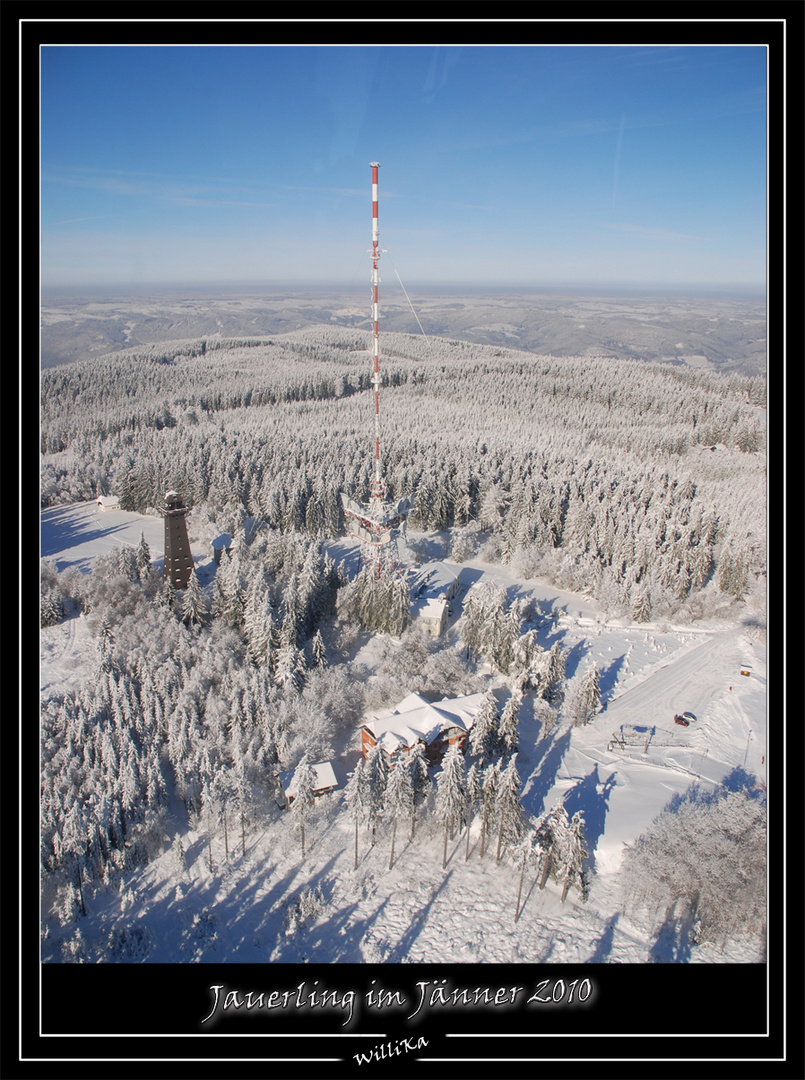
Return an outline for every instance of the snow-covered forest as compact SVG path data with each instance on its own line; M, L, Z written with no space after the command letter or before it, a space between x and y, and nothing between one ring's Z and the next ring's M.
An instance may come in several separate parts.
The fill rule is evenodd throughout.
M483 541L503 559L573 590L592 590L607 610L666 616L682 607L715 575L723 592L740 598L765 568L765 380L634 361L557 359L456 342L388 334L384 339L383 456L389 497L415 493L414 527L455 529L456 556ZM338 536L344 529L339 491L364 495L370 478L368 384L367 337L358 332L323 327L264 343L205 340L48 369L42 376L42 498L44 507L116 491L124 508L142 511L156 504L169 486L233 530L246 516L315 538Z
M179 593L160 581L146 538L95 558L89 573L43 561L41 581L43 639L71 622L92 642L92 664L67 685L47 683L42 700L42 862L44 959L81 961L163 959L142 921L87 935L89 896L131 895L134 880L169 859L179 892L187 886L190 834L211 877L254 851L255 835L270 830L279 863L310 859L310 844L350 860L342 875L282 892L283 931L258 947L271 959L297 960L305 947L295 930L333 914L362 853L381 848L391 876L403 850L433 844L434 865L487 859L478 892L496 891L495 873L512 877L510 920L527 943L539 931L519 920L527 896L553 882L560 905L589 898L597 834L574 805L525 799L540 760L592 723L614 682L602 689L600 662L579 663L584 648L556 634L561 613L505 588L508 581L534 581L575 595L646 639L665 620L686 628L730 627L751 607L752 641L762 641L766 504L765 380L637 361L554 358L461 342L387 334L383 340L383 468L390 498L413 494L411 557L427 560L436 535L443 555L457 565L500 567L503 577L473 587L445 640L433 641L409 625L398 595L388 593L386 633L372 639L365 587L334 541L345 533L340 492L364 499L372 466L369 338L359 331L322 327L269 339L185 341L49 369L42 373L41 492L43 512L115 492L124 512L149 516L171 487L188 501L191 538L202 547L222 532L234 537L230 549ZM722 950L737 936L763 942L764 789L752 772L734 767L710 795L686 791L682 815L692 835L705 819L714 840L696 865L664 873L669 845L660 816L630 849L623 870L633 920L648 924L674 903L693 943ZM467 757L449 752L437 770L385 769L378 753L358 769L353 737L367 712L389 708L411 691L435 699L484 691L489 705L473 727ZM303 783L291 814L277 808L276 772L351 754L352 779L343 799L317 800ZM720 863L734 848L745 860L729 925L719 915ZM216 948L214 918L195 912L191 961ZM177 811L186 823L165 848ZM378 943L363 958L389 958ZM355 959L333 947L327 956Z

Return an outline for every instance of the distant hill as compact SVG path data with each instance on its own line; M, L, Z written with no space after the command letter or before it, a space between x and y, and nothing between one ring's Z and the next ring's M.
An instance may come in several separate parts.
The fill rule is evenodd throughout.
M433 335L560 356L594 355L680 363L728 373L765 377L767 367L765 302L747 297L660 295L565 295L514 293L455 295L411 294L411 305L399 288L385 288L381 306L381 330ZM228 338L277 334L326 323L345 327L370 328L368 290L355 292L232 292L217 294L156 292L143 296L47 297L41 308L41 367L46 368L137 346L217 335Z

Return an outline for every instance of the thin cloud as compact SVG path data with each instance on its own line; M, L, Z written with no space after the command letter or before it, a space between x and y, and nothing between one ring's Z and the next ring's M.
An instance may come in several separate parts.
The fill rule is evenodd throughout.
M258 195L258 189L245 185L241 181L217 178L163 176L159 174L131 173L113 170L75 169L63 171L50 166L43 173L42 182L82 188L123 196L141 197L183 205L227 205L262 206L275 205L259 199L237 199L232 196L237 194Z
M97 215L78 217L46 223L49 227L53 227L62 225L78 223L90 221L103 220L120 217L120 214L107 214L103 215Z
M625 223L598 222L598 226L602 228L666 239L699 240L704 240L708 238L701 236L676 232L656 227L644 226Z
M331 196L346 197L366 197L366 188L324 187L301 185L296 186L286 186L282 189L289 192L300 192ZM383 195L384 200L395 196L391 193L384 190Z

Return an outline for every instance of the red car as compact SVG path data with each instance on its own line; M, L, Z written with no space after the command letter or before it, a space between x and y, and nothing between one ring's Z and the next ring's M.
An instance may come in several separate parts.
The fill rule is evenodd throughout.
M675 715L674 720L675 723L686 727L690 725L690 721L683 716Z

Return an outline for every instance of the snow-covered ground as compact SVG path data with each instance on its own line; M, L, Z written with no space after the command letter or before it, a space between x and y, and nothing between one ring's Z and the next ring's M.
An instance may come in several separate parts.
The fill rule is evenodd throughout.
M493 841L481 859L477 823L448 846L448 864L442 869L443 836L432 820L421 818L414 840L398 828L393 868L389 869L390 831L379 830L374 848L361 832L358 867L354 868L354 829L337 793L323 799L307 832L305 858L289 817L270 801L249 825L243 854L239 826L230 828L228 860L222 835L214 844L211 871L205 839L189 828L182 803L171 806L163 853L147 866L86 897L88 917L81 920L84 939L92 948L104 942L110 958L152 962L413 963L539 963L752 962L761 959L761 942L732 941L722 950L710 945L689 946L686 934L666 920L661 932L629 921L617 878L625 845L644 832L672 798L696 784L710 791L737 767L766 780L766 646L728 623L679 627L604 621L591 601L535 580L519 581L504 568L470 560L468 576L492 575L547 616L542 644L558 640L568 652L567 676L594 660L600 670L603 709L587 727L571 728L560 722L544 740L526 700L521 712L519 765L525 810L534 817L562 801L570 813L583 810L594 872L587 903L573 890L564 903L552 882L540 891L532 877L525 877L519 921L514 920L520 875L509 859L496 866ZM61 569L72 564L86 569L99 552L147 539L155 568L161 566L163 525L160 518L117 511L99 513L93 504L49 509L42 514L42 553ZM95 640L80 616L41 631L40 687L43 693L79 684L96 660ZM318 889L324 906L305 918L293 919L294 904L305 889ZM59 942L70 932L53 922L43 945L44 959L58 959ZM214 572L207 543L192 543L202 585ZM336 764L343 779L358 756L357 732ZM186 854L186 871L179 870L170 844L178 834ZM673 714L689 709L698 717L687 729L674 725ZM505 681L489 674L489 681L505 701ZM371 663L371 643L360 658Z

